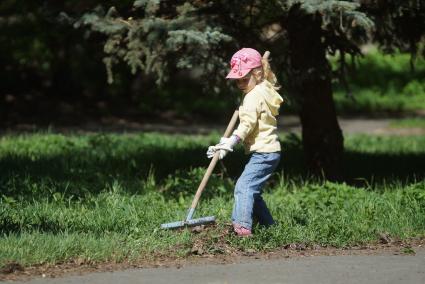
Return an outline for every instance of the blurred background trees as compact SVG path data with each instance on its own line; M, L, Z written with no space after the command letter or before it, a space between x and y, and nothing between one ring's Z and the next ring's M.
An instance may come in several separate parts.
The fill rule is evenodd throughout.
M423 56L423 35L425 28L425 7L421 1L321 1L317 0L257 1L172 1L150 0L124 1L7 1L0 3L0 59L2 63L0 87L2 122L6 126L19 122L76 124L87 120L105 117L123 116L142 121L166 119L168 114L176 114L187 121L203 119L225 122L236 104L238 94L223 79L228 67L228 61L233 52L242 47L251 46L262 52L271 50L272 64L283 86L283 94L291 101L290 111L299 114L303 126L302 139L307 165L311 172L332 179L341 178L343 146L343 135L338 124L333 92L339 89L354 106L358 92L350 80L364 44L376 43L384 52L407 52L412 55L410 65L413 71L415 58ZM421 69L410 75L414 78L423 78ZM335 78L340 82L332 85Z

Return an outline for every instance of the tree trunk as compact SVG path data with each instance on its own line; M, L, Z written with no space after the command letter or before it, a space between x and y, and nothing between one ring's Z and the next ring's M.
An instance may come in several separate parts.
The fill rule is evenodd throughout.
M341 180L342 174L343 135L338 123L332 95L331 80L331 69L326 57L326 48L322 42L321 19L320 15L307 15L296 8L290 11L287 24L287 28L289 37L290 87L300 107L300 117L302 125L302 140L308 168L312 174L325 177L330 180Z

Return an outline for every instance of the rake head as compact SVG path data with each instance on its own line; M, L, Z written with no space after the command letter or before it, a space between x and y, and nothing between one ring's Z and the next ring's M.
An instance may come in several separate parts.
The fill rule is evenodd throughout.
M213 216L207 216L209 217L205 217L196 219L192 219L184 221L180 221L169 223L162 224L161 227L163 229L175 229L185 227L189 227L202 225L215 223L215 217Z

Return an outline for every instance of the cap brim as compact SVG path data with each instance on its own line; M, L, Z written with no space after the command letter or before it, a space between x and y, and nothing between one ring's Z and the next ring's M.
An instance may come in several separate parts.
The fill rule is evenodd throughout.
M232 69L228 74L226 77L226 79L239 79L243 77L248 74L251 69L247 69L234 72L236 71Z

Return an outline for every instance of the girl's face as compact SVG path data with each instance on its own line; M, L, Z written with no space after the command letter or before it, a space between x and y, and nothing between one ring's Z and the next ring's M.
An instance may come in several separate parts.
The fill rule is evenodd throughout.
M256 85L256 81L254 75L253 77L252 72L249 72L248 74L243 77L239 79L236 79L236 83L237 87L245 93L245 94L252 90Z

